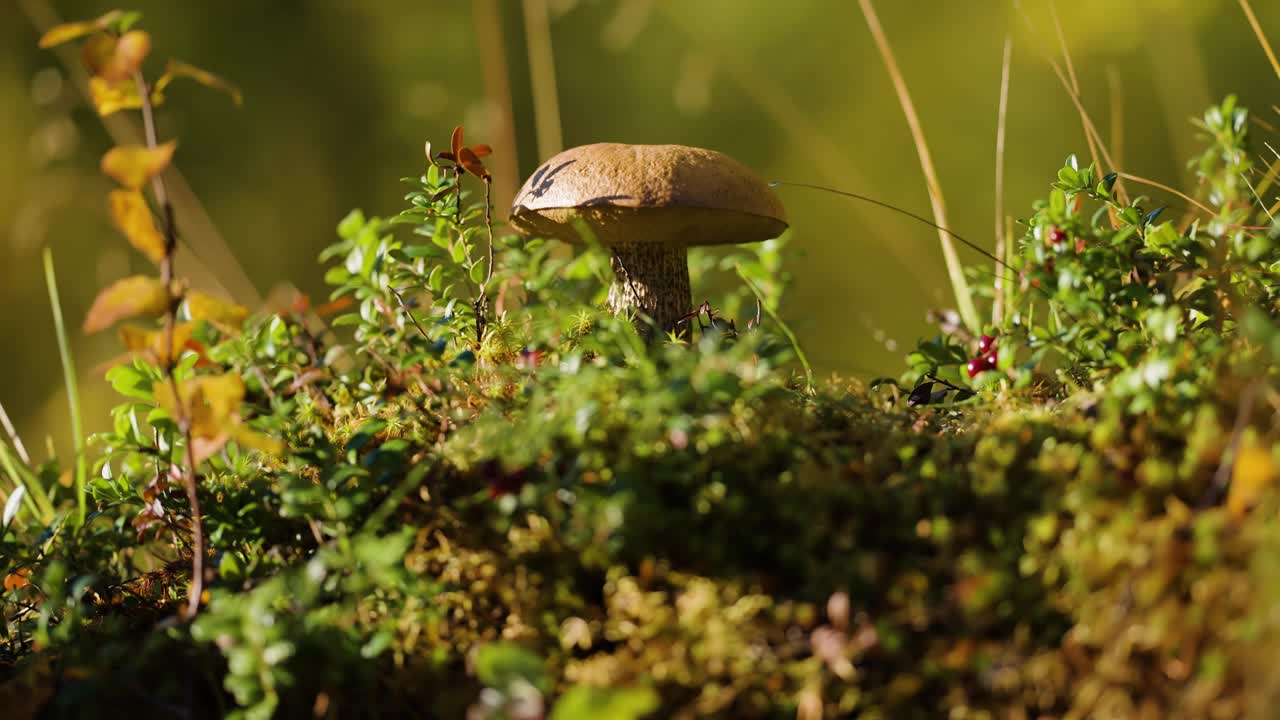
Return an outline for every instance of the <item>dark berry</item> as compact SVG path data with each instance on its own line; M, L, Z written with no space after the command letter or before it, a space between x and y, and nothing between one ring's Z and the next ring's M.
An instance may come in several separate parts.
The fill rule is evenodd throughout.
M1055 246L1062 244L1066 240L1067 236L1065 232L1060 228L1055 227L1051 229L1048 239L1050 243Z
M989 369L995 369L998 365L998 350L993 349L982 357Z
M989 335L983 334L985 335L980 336L978 343L978 351L979 355L986 355L993 347L995 338Z

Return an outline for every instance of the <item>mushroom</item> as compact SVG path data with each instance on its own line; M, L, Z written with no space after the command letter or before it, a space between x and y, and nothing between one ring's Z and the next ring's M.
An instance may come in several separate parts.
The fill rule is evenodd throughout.
M513 227L524 235L556 238L575 245L584 242L575 223L584 221L599 242L611 251L615 280L608 294L609 307L615 314L639 311L651 317L659 329L669 332L691 309L691 294L687 260L688 247L758 242L779 236L788 226L782 204L769 185L742 164L716 151L678 145L639 145L600 143L571 148L547 160L525 183L514 200L510 219Z

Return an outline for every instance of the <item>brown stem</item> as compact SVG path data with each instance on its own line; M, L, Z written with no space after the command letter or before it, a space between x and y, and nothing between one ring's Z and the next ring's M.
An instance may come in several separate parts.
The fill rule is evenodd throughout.
M178 468L191 513L192 553L192 568L185 617L191 619L198 615L203 588L205 546L202 515L198 495L198 488L190 417L183 400L175 372L175 360L173 346L177 310L182 300L182 295L175 285L174 255L177 247L176 228L173 209L162 177L157 173L152 179L152 189L155 200L162 212L165 243L165 253L160 265L161 279L169 295L164 321L162 362L175 398L176 424L184 438L185 468ZM158 145L158 141L149 86L140 72L134 72L134 79L140 96L146 146L154 150Z
M672 247L656 243L615 244L611 263L617 279L610 288L608 299L610 310L616 314L627 312L641 312L652 318L660 332L667 332L675 328L677 321L688 314L691 306L691 294L686 251L683 247ZM636 327L642 335L649 335L648 325L637 321Z

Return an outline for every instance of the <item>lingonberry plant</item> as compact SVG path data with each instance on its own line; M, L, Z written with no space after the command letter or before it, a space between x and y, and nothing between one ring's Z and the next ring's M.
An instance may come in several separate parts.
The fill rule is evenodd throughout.
M1274 272L1280 257L1276 227L1254 200L1247 178L1253 169L1248 148L1248 113L1229 97L1221 105L1210 108L1198 123L1210 147L1193 164L1202 187L1203 202L1182 194L1176 213L1142 195L1123 202L1115 191L1116 174L1099 177L1093 166L1081 167L1074 155L1068 158L1045 201L1023 223L1025 231L1012 267L1017 282L983 289L989 294L1002 292L1007 317L999 327L991 326L976 340L944 338L923 345L912 356L908 381L940 373L960 382L959 367L979 388L1008 383L1018 387L1049 380L1060 397L1102 381L1133 390L1134 411L1149 407L1153 394L1168 390L1190 397L1204 390L1213 363L1236 348L1226 339L1239 330L1246 313L1274 308L1277 284Z

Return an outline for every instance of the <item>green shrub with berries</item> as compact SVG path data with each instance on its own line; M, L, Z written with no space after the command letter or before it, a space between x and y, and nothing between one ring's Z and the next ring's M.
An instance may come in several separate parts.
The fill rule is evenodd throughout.
M322 258L333 296L250 314L203 300L165 303L166 334L147 329L108 378L123 397L110 431L92 438L82 522L58 461L33 468L0 443L0 466L31 490L9 492L0 542L0 705L24 717L116 717L120 712L195 717L460 717L507 720L665 717L798 718L1235 718L1274 706L1280 685L1267 658L1277 649L1277 427L1276 241L1280 231L1255 200L1246 112L1229 99L1204 115L1199 195L1163 209L1115 176L1069 161L977 296L1001 308L988 328L949 327L910 354L904 376L867 385L835 378L815 382L777 312L785 297L784 240L691 261L696 282L733 269L741 288L691 313L687 338L643 341L628 319L601 313L611 265L598 249L567 256L543 240L514 237L491 214L485 146L464 146L461 128L409 183L406 210L391 219L348 214ZM120 17L80 29L118 38Z

